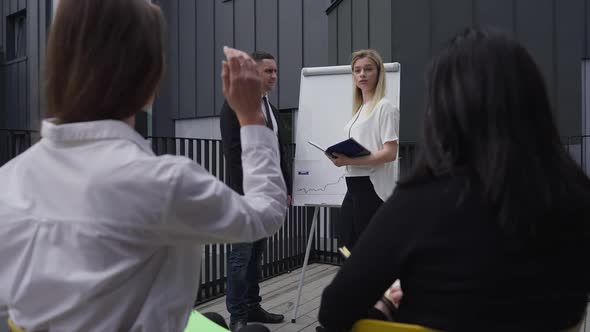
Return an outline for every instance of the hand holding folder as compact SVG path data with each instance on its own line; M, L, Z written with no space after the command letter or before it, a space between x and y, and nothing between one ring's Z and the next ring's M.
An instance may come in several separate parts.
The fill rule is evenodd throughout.
M320 150L326 154L333 157L333 153L337 153L342 154L350 158L354 158L369 155L371 152L360 144L352 138L350 138L335 144L325 149L321 146L311 141L308 141L309 144Z

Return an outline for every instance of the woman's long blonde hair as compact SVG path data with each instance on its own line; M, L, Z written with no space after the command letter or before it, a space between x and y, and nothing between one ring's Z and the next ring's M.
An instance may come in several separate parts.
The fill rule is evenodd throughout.
M354 65L357 60L364 58L368 58L374 62L377 68L379 76L372 100L368 106L367 111L370 113L385 95L385 70L382 58L376 50L372 49L365 49L356 51L352 55L351 68L354 73ZM353 116L358 111L363 103L362 92L360 88L359 89L353 79L353 106L352 110Z

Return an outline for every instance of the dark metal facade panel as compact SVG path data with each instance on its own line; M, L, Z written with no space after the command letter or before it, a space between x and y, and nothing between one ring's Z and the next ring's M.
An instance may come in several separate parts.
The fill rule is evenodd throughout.
M39 45L39 92L40 96L39 109L39 120L43 119L45 116L45 106L44 91L43 76L46 66L46 56L47 42L49 30L49 26L51 22L52 12L52 0L40 0L39 11ZM32 128L37 127L33 121Z
M5 68L1 63L2 61L0 60L0 125L4 127L6 127L6 117L9 110L6 103L5 90Z
M332 65L338 64L338 18L337 9L330 12L328 19L328 32L329 36L328 41L328 54L329 64Z
M178 57L177 44L178 18L177 11L177 1L157 1L157 3L166 17L167 21L167 55L166 53L167 65L166 72L160 87L157 98L154 104L153 121L153 135L162 136L174 136L174 123L172 119L177 116L178 104L177 81L178 83ZM176 104L176 108L172 107Z
M465 26L473 24L490 25L515 34L533 56L540 67L547 82L549 92L556 109L559 128L562 135L579 135L580 128L582 88L580 82L580 59L590 57L590 0L559 1L555 0L415 0L411 1L399 0L384 1L376 0L359 1L352 0L352 16L349 23L339 21L343 19L339 6L346 6L345 1L341 1L329 13L328 21L330 65L344 62L338 57L342 48L340 44L343 33L339 29L352 29L352 45L356 48L357 35L363 35L364 5L368 7L367 23L370 46L376 48L383 54L386 61L399 61L402 65L401 107L402 121L401 137L406 140L417 138L424 107L424 72L431 55L436 54L440 46ZM391 58L387 56L387 48L391 46ZM384 15L389 9L390 4L391 15Z
M7 109L6 126L9 130L10 129L18 128L18 119L20 110L18 103L18 69L17 65L13 64L5 67L6 83L5 85L6 91Z
M431 27L432 39L431 50L432 54L436 54L442 45L449 40L450 37L454 35L465 27L471 25L473 22L473 13L472 0L455 0L437 1L431 1L431 20L432 18Z
M586 0L585 3L585 57L586 59L590 59L590 0Z
M400 135L401 140L416 140L424 112L424 89L425 85L424 70L430 58L431 46L431 23L429 19L430 5L431 0L414 0L410 2L403 0L392 0L392 21L393 61L401 62L400 119L401 126Z
M0 37L1 41L2 40L1 44L5 46L5 53L6 51L6 18L10 13L10 1L12 0L0 0L0 5L2 8L2 15L0 23L2 23L3 34ZM0 59L0 61L4 61L4 59Z
M234 26L236 27L235 32L235 47L249 53L254 52L256 42L255 38L256 34L255 17L255 8L256 0L241 0L237 1L234 1L234 9L235 21Z
M191 118L196 116L196 84L197 69L195 37L196 31L196 1L179 1L178 4L178 39L179 55L178 59L179 63L178 80L179 105L178 118Z
M369 0L369 47L377 50L386 62L392 61L392 53L391 26L392 22L391 18L392 10L391 0Z
M352 23L352 15L351 11L352 9L352 0L343 0L337 9L338 21L338 64L344 65L350 63L352 48L352 29L351 31Z
M179 114L179 32L178 28L179 20L179 10L177 1L162 1L162 9L168 20L167 39L168 50L167 51L167 65L164 80L161 91L162 107L158 109L158 116L165 118L169 117L173 118L177 118Z
M299 99L299 79L303 61L302 47L303 43L302 28L302 2L290 0L279 0L278 12L279 24L279 39L278 43L279 49L278 55L279 73L279 102L280 108L284 109L297 108Z
M303 0L303 66L306 67L327 66L329 64L328 55L328 21L325 12L325 2L316 0Z
M540 67L547 84L552 101L555 102L555 92L556 88L554 55L555 49L554 39L555 37L553 4L555 0L518 0L516 3L516 36L530 52L537 63Z
M3 54L1 54L2 53L4 52L4 40L5 36L4 32L5 22L5 17L4 4L5 0L0 0L0 61L0 65L3 61Z
M556 88L555 97L556 113L560 132L568 132L569 135L580 135L582 131L581 121L582 99L581 70L584 53L584 34L585 26L584 19L585 7L584 0L571 0L567 1L555 1L555 43L554 47L555 53L556 76L555 77Z
M279 5L278 0L256 0L255 6L256 34L256 51L264 51L273 54L276 58L279 54L279 24L278 11ZM278 91L281 87L279 87L270 93L270 100L273 105L280 107L278 103ZM279 78L283 75L279 67ZM277 59L280 63L282 59ZM282 41L286 43L290 41Z
M216 86L216 82L214 70L215 67L214 62L215 57L214 38L214 2L210 1L196 1L197 5L196 30L196 39L195 43L196 49L196 75L197 73L196 87L197 116L213 116L217 111L215 108L214 95Z
M497 0L493 1L487 0L473 0L474 14L474 22L481 25L491 26L508 32L514 32L515 15L514 8L516 0Z
M27 0L27 60L28 67L24 74L27 78L26 90L28 90L26 118L24 124L25 128L36 130L40 129L41 111L40 107L41 99L41 90L42 86L40 82L41 73L40 56L44 49L39 46L40 36L40 16L41 4L45 1L31 0Z
M12 128L28 128L29 121L28 96L29 98L28 79L28 61L19 62L16 66L16 81L18 86L17 91L17 107L18 111L17 122L16 127Z
M224 57L223 52L223 46L234 46L234 10L233 12L234 1L223 2L211 0L214 1L215 7L215 18L214 31L215 41L214 45L215 49L214 73L213 80L215 88L215 104L214 106L215 114L219 114L224 98L220 87L221 83L220 73L221 71L221 61Z
M352 0L352 47L353 51L368 48L369 38L369 14L368 10L369 6L369 1L365 0ZM393 21L393 15L392 18Z

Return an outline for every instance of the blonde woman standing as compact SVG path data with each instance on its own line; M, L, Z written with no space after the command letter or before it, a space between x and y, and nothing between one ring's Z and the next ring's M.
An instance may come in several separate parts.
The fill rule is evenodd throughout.
M330 158L334 164L339 167L346 166L345 174L347 187L347 192L342 204L342 214L339 235L340 243L351 250L376 211L391 194L395 186L395 181L397 177L398 163L399 122L400 116L399 110L385 96L385 70L382 58L375 50L367 49L352 53L353 97L353 117L345 127L346 137L354 139L369 150L371 154L361 157L352 158L339 154L335 154Z

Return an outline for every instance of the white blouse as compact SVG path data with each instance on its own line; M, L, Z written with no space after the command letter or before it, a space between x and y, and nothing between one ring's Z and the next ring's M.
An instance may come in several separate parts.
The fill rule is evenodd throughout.
M109 120L58 125L48 121L43 121L42 140L0 169L0 181L3 185L0 195L0 315L9 315L19 327L29 331L183 331L198 291L203 243L249 242L273 235L282 224L286 213L286 190L279 163L277 136L265 126L249 126L241 128L241 138L245 196L240 196L193 161L179 156L155 156L147 142L124 122Z
M383 149L384 143L394 141L399 141L399 131L400 111L387 98L382 98L377 104L371 113L363 107L356 113L344 128L347 138L352 137L371 152L375 152ZM392 194L398 179L399 158L399 148L398 153L394 161L378 165L347 166L345 173L346 177L365 176L369 176L371 181L378 196L384 201Z

